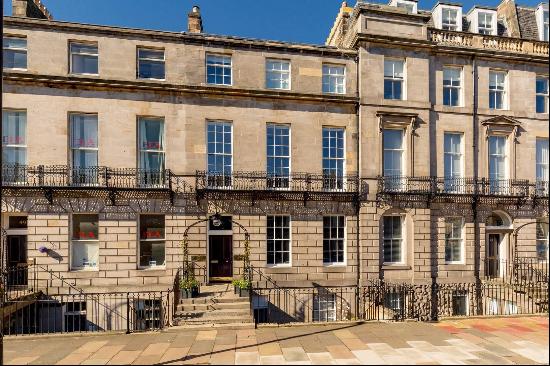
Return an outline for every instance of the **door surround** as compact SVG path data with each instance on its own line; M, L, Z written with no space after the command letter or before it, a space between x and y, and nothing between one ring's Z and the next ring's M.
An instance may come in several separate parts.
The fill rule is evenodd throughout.
M210 230L210 220L206 221L207 225L207 234L206 257L207 279L208 284L211 282L210 269L210 236L229 236L233 237L233 230ZM222 279L225 280L230 281L229 277L226 279ZM233 258L231 258L232 265L233 266ZM232 248L232 254L234 249ZM233 246L233 239L232 244ZM233 273L233 267L232 271Z

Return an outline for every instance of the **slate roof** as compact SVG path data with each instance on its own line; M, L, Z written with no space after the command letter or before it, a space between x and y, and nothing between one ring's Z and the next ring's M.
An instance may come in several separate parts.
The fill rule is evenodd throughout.
M531 8L526 8L517 6L516 8L518 16L518 20L521 34L521 38L537 40L539 39L538 30L536 19L536 13L535 9Z

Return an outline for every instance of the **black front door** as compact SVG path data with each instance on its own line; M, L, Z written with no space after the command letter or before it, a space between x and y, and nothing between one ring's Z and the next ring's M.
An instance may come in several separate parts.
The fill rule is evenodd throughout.
M27 235L7 235L7 256L8 278L8 286L27 286L28 275L27 262Z
M488 234L487 255L487 275L491 278L496 278L500 277L500 255L499 251L500 243L500 234Z
M210 275L210 280L215 281L231 281L233 274L232 247L232 236L216 236L209 236L209 253Z

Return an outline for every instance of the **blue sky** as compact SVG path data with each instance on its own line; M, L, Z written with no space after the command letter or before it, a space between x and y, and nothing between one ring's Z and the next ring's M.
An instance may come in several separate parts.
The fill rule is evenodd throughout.
M333 23L342 0L277 0L273 1L261 0L42 0L50 10L56 20L149 29L173 31L185 31L187 26L186 16L193 4L201 7L205 29L207 33L304 43L323 44ZM420 0L419 5L420 9L431 9L437 0ZM477 4L495 7L501 0L480 0ZM534 6L541 0L515 0L518 4ZM11 15L11 0L5 0L5 14ZM467 11L475 2L470 0L461 2ZM348 4L354 5L355 0L349 0Z

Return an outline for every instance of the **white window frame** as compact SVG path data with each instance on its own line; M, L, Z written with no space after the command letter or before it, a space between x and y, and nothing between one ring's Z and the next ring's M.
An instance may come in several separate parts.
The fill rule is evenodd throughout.
M313 322L333 322L337 319L336 315L337 311L337 307L336 294L327 292L328 293L317 293L313 294L313 311L312 318ZM324 307L320 306L324 303Z
M508 182L510 169L509 164L509 145L508 136L504 135L489 135L487 141L487 151L488 163L487 165L489 182L491 190L495 193L499 193L503 191L506 191ZM504 158L504 178L496 180L491 177L491 156L500 157ZM503 155L491 153L491 148L490 139L493 138L504 139L505 143L505 146ZM496 182L496 186L493 186L493 182Z
M549 41L549 31L550 33L548 16L549 12L548 7L548 3L540 3L536 10L536 19L538 31L539 40L547 42Z
M214 177L215 183L215 188L222 188L231 189L233 184L234 162L233 156L234 154L234 136L233 123L229 121L215 120L206 120L206 127L206 170L207 176L211 176ZM208 147L209 143L208 136L208 125L216 125L229 126L230 128L231 142L230 140L231 149L230 153L225 153L225 151L221 153L217 152L209 153ZM210 155L219 156L226 157L224 156L229 156L231 161L230 168L230 173L228 177L224 172L220 172L210 173L209 164L208 159ZM218 177L222 177L222 184L218 184ZM223 139L222 145L226 144L225 143L225 131L223 134L224 141ZM207 177L207 182L208 186L211 186L210 182ZM229 184L227 184L226 179L229 179ZM214 140L213 142L214 144L218 141Z
M278 268L280 267L285 268L292 267L292 237L293 239L292 230L292 217L289 215L267 215L266 220L266 254L267 254L268 250L267 243L270 240L274 240L274 251L273 249L274 257L274 262L275 262L275 255L277 252L275 243L278 241L284 241L288 239L276 238L274 234L274 239L268 239L267 232L270 228L267 225L268 221L268 217L273 217L275 222L275 217L288 217L288 221L289 237L288 241L289 243L289 248L288 252L289 256L289 262L287 263L268 263L267 256L266 257L266 266L269 268ZM274 228L278 228L275 225Z
M322 85L323 93L328 94L336 94L341 95L346 94L346 65L323 64L322 68L323 72L322 81ZM339 69L344 72L341 74L331 73ZM335 90L331 90L332 81L334 80ZM338 91L341 86L341 92Z
M99 44L95 42L77 41L78 40L72 41L72 39L69 43L69 74L74 75L81 75L98 76L100 72L99 57ZM80 73L74 72L73 67L73 52L72 47L76 45L80 45L89 47L94 46L96 47L96 53L78 53L78 55L91 56L95 56L97 60L97 73Z
M27 165L27 158L28 160L27 154L28 150L27 139L28 132L27 110L8 109L4 109L3 108L2 113L13 113L24 114L25 116L25 130L24 143L22 144L14 143L10 143L9 141L5 144L3 137L2 140L2 149L17 148L26 150L25 151L25 160L24 164L19 164L24 166ZM2 164L6 164L5 160Z
M292 90L292 63L288 60L278 59L274 59L268 58L265 63L266 73L266 79L265 83L266 89L275 90ZM270 68L270 66L276 64L281 64L279 65L288 64L288 71L280 69L276 69ZM269 87L269 80L279 80L280 87ZM284 79L283 77L285 74L288 78L288 88L284 88L282 87ZM279 75L278 79L269 77L270 75L274 76Z
M542 143L546 142L546 144L549 144L549 138L536 138L536 155L535 159L536 179L536 184L537 194L544 195L548 195L550 176L549 178L550 170L550 165L548 155L546 158L546 162L538 160L543 154L538 150L541 149L542 151ZM543 172L546 171L546 176L541 176L540 172Z
M97 155L97 163L96 167L87 167L87 169L92 168L98 168L100 166L99 153L99 121L98 114L91 113L87 113L71 112L69 115L69 125L70 141L69 143L70 155L69 159L71 167L75 173L74 156L75 151L95 151ZM74 147L74 116L96 116L96 147ZM90 183L94 184L98 183L97 179L99 172L98 170L94 173L97 174L95 178L90 181L86 180L85 184ZM94 175L93 169L92 171L86 171L85 169L84 174ZM78 183L78 182L73 180L73 184Z
M463 68L459 66L444 66L442 74L443 74L443 104L450 107L463 107L463 87L462 89L463 83ZM458 91L458 105L446 104L444 103L445 99L445 94L448 89L453 89ZM458 78L459 86L453 85L456 80L453 78L450 79L452 85L445 85L445 70L459 71L459 80Z
M148 47L138 46L137 49L137 76L136 74L138 80L147 80L166 81L166 54L165 49L154 48ZM146 78L140 76L140 71L141 61L144 61L154 63L158 63L158 64L162 63L164 68L164 78ZM162 60L158 59L144 57L140 57L140 51L145 51L162 52Z
M484 11L479 10L477 13L477 31L479 34L486 35L495 35L494 23L495 17L496 16L494 12L490 12ZM490 16L491 18L490 27L482 27L479 21L481 15L482 16L484 17L485 23L487 23L487 17Z
M205 59L205 68L206 84L208 85L229 86L233 86L234 74L232 68L233 64L232 59L232 55L224 54L207 53ZM221 68L223 71L221 76L222 80L222 83L210 83L208 80L208 70L209 62L208 64L209 57L218 57L230 60L229 65L217 63L210 65L217 68ZM230 69L230 82L231 83L227 84L223 82L226 69Z
M507 110L508 106L508 74L506 71L498 70L490 70L489 75L489 103L488 107L493 110ZM502 108L497 108L496 101L494 108L491 108L491 93L495 93L495 102L496 100L496 93L502 93ZM498 75L504 75L504 80L501 86L497 83ZM491 85L493 77L493 74L495 79L495 85L493 86ZM500 86L503 89L499 89Z
M406 160L406 130L402 129L393 128L389 128L382 131L382 175L384 178L385 184L385 188L394 191L402 191L405 187L404 188L405 179L407 173ZM401 156L401 170L400 175L386 175L385 166L385 159L386 151L395 152L399 152ZM384 134L388 131L399 131L401 134L401 148L397 149L390 148L386 148L386 145L384 143L385 138Z
M100 221L98 213L75 213L71 215L70 222L70 228L69 235L71 248L70 251L70 258L69 265L71 271L83 271L98 272L100 269L100 234L99 225ZM97 217L98 233L97 239L90 240L82 239L73 239L74 231L74 224L75 216L82 216L84 215L93 215ZM96 245L98 254L96 266L83 266L81 267L75 266L73 261L75 257L74 250L74 244L85 245Z
M273 159L277 162L277 159L288 159L288 177L275 175L271 176L269 174L274 172L268 172L268 180L271 179L271 184L267 184L269 189L290 189L291 180L292 172L292 132L291 125L286 124L268 123L266 127L266 141L267 149L266 160ZM277 146L284 146L282 145L278 145L275 140L275 133L273 136L273 144L270 146L267 140L268 132L270 128L274 128L275 130L285 128L288 130L288 155L276 155ZM274 151L270 151L271 146ZM286 182L284 181L286 177Z
M20 71L27 71L28 69L28 40L26 36L25 36L4 35L3 50L4 53L8 51L24 52L25 54L25 63L26 67L24 68L20 68L16 67L12 68L8 67L4 67L4 65L2 65L3 69L9 70ZM10 47L10 48L6 47L6 42L4 41L8 39L25 40L25 48L14 48Z
M382 216L382 260L384 266L390 266L394 265L401 266L407 264L406 245L406 219L405 215L397 214L390 214ZM396 240L400 240L400 248L401 260L398 262L386 262L385 253L385 241L386 239L394 241ZM385 233L385 217L399 218L401 222L401 238L386 238Z
M460 31L459 22L463 21L462 20L460 16L459 18L460 13L459 9L452 7L444 7L444 5L441 9L441 29L446 30L456 31ZM455 24L449 23L445 23L445 13L455 12Z
M142 186L153 187L162 187L163 185L164 179L163 179L166 168L166 122L164 117L150 116L138 116L137 122L138 124L137 159L139 172L140 172L139 184ZM156 149L144 148L140 146L141 142L141 121L143 120L154 121L162 124L163 134L162 145L160 149ZM159 171L147 170L144 168L142 168L142 161L141 154L143 153L147 154L150 153L157 153L163 155L164 167ZM151 182L148 183L143 181L143 177L142 174L146 174L149 173L158 173L159 177L158 182L154 182L154 179L150 178Z
M452 192L459 192L463 190L465 186L463 180L465 175L464 170L465 170L464 157L464 133L460 132L444 132L443 139L443 150L444 154L443 165L445 191ZM446 160L447 162L446 156L449 156L455 157L459 157L460 161L460 176L446 176ZM446 136L460 136L460 152L452 152L445 142L447 141Z
M550 37L549 20L549 12L548 10L544 10L543 12L542 21L543 30L542 31L542 35L541 39L546 42L548 42Z
M541 92L536 91L536 99L540 97L544 98L544 111L540 112L536 110L536 113L547 114L549 113L549 97L550 81L548 76L538 75L537 74L536 81L537 82L542 79L546 82L546 92L541 93ZM535 110L537 101L535 100Z
M323 218L323 265L327 267L334 267L343 266L343 267L347 266L347 217L344 215L324 215ZM325 239L330 242L342 240L343 242L343 262L324 262L325 243ZM324 236L325 224L325 218L334 218L338 219L343 218L343 238L336 237L338 238L327 238ZM329 249L332 245L332 243L329 243ZM339 225L335 227L339 230ZM330 249L329 252L333 252Z
M547 219L543 218L539 218L536 222L537 229L536 230L536 252L537 258L539 262L544 263L548 261L549 260L550 250L549 246L550 242L549 238L550 236L550 231L548 226L549 224ZM546 258L541 258L538 254L538 247L540 243L545 244L546 248ZM544 239L544 237L539 237L539 232L538 228L539 224L546 225L547 235Z
M166 244L167 241L166 236L166 214L146 213L140 213L137 218L138 219L137 226L137 264L139 270L156 270L161 269L161 270L166 268L167 255L166 250L167 249ZM141 253L141 242L160 242L164 242L164 264L160 265L154 265L142 266L140 261ZM163 216L164 220L164 238L144 239L141 238L141 216Z
M465 264L465 242L464 238L465 226L465 221L463 217L446 217L445 220L445 264ZM460 260L447 260L447 249L449 245L453 246L453 242L456 244L457 241L460 246ZM454 225L449 222L452 220L460 220L460 237L447 237L448 233L447 232L447 224Z
M335 157L331 156L325 157L323 150L322 153L322 160L323 178L329 180L325 186L324 182L324 188L330 191L346 190L346 129L342 127L334 127L322 126L322 150L324 149L325 138L324 134L326 130L329 134L332 132L341 132L343 139L343 146L342 157ZM336 177L336 181L332 181L332 175L326 173L324 166L324 161L336 161L336 163L340 161L342 162L342 182L338 181L338 176ZM331 142L336 138L329 136L328 138L329 148L329 155L332 148ZM339 151L337 147L333 148ZM340 182L342 187L340 189ZM338 173L337 169L335 173Z
M385 99L385 84L384 86L384 90L383 94L384 100L407 100L406 85L407 74L406 69L407 66L406 59L396 58L384 58L384 66L383 75L384 81L389 80L393 82L401 82L401 98L391 98ZM403 77L397 77L395 71L395 66L392 66L392 76L386 76L386 71L385 69L386 61L395 63L398 62L402 63L403 73Z

